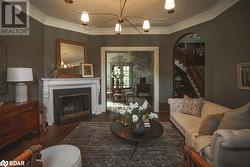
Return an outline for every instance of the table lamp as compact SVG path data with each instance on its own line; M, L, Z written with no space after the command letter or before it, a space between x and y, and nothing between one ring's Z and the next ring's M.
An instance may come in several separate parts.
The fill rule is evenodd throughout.
M7 71L7 82L12 82L16 83L15 88L15 99L16 103L24 103L28 101L28 87L26 83L26 82L33 81L33 75L32 68L8 68Z

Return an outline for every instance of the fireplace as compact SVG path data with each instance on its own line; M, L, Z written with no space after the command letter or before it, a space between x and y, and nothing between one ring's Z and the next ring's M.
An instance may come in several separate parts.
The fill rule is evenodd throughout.
M54 118L55 124L60 124L71 121L82 119L87 116L91 115L91 88L76 88L72 89L57 89L53 90L54 102Z
M98 102L98 98L100 97L100 78L42 78L39 83L39 96L41 103L43 103L47 110L45 117L45 118L49 125L51 125L55 123L55 119L54 117L58 115L58 111L60 111L59 107L58 109L59 104L56 105L56 111L54 102L56 99L54 99L54 91L61 90L65 91L63 93L58 95L57 99L56 103L59 103L59 96L83 94L87 92L81 91L82 88L86 88L90 89L90 96L91 100L90 101L91 105L90 110L91 115L96 115L106 111L105 109L107 109L102 104ZM57 117L57 122L60 122L60 117ZM68 89L68 94L64 94ZM73 89L77 90L78 91L73 91Z

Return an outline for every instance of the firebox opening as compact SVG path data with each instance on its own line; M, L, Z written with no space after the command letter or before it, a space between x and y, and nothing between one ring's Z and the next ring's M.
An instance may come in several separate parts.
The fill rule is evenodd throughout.
M62 96L59 97L61 102L61 113L62 111L61 117L61 121L63 122L70 119L77 118L88 115L90 115L90 108L88 104L87 104L89 100L87 98L91 95L88 93L84 93L82 94L78 94Z
M64 123L70 121L81 119L91 115L91 90L88 88L80 88L78 89L56 90L54 92L54 99L55 119L55 123L58 124Z

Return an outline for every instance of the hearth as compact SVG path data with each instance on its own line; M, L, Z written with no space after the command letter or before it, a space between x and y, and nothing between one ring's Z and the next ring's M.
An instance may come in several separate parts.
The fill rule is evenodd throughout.
M91 114L91 88L75 88L73 89L59 89L53 90L54 102L54 116L55 124L59 124L75 120L82 119L86 116L92 115Z

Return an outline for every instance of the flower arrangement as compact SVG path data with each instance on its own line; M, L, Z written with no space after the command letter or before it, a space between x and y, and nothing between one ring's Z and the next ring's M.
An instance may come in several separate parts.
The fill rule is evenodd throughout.
M139 121L139 120L152 119L158 118L158 115L155 113L151 112L147 112L148 104L148 102L146 101L144 101L143 105L139 106L138 103L130 103L130 105L127 110L126 113L127 117L133 120L131 121L134 123L135 123Z

